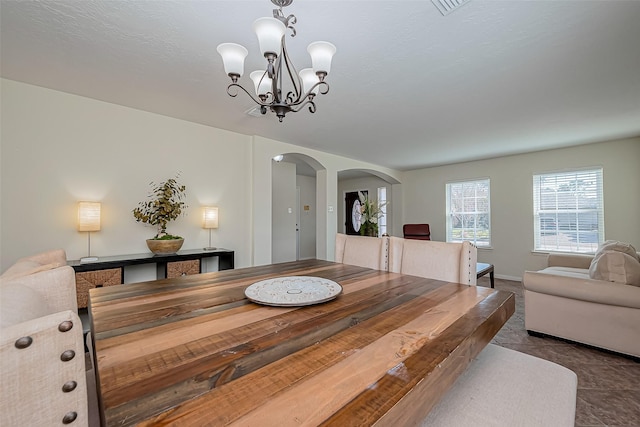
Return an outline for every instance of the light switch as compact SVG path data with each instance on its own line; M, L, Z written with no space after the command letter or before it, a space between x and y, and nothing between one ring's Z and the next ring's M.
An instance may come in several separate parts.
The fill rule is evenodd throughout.
M333 206L329 206L328 209L329 212L333 212L334 211L334 207Z
M290 207L287 209L289 214L293 213L292 212L292 208Z

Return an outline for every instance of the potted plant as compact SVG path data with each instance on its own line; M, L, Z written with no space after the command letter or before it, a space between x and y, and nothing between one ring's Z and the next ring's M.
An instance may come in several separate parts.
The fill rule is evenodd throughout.
M136 221L148 224L157 227L158 233L151 239L146 239L147 245L152 252L156 254L168 254L177 252L182 246L184 239L180 236L168 234L166 230L168 223L178 218L187 206L183 200L186 195L186 187L178 183L179 173L175 178L171 178L158 184L150 182L151 190L148 196L149 200L139 202L139 206L132 211Z
M369 200L362 192L358 192L358 196L361 204L361 219L360 234L365 236L378 237L378 218L383 215L382 210L386 203L379 204L374 201Z

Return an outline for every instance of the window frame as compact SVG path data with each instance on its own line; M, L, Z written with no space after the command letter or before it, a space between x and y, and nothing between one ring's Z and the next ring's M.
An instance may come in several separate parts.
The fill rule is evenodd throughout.
M604 175L602 166L537 173L532 175L533 231L533 251L547 253L552 252L586 254L594 254L599 245L604 242ZM586 199L594 198L595 207L579 206ZM584 222L584 227L580 228L580 217L587 218L591 217L595 214L596 221L591 220ZM553 209L543 206L545 197L547 202L556 204ZM543 185L547 185L546 189L555 187L554 193L545 193ZM559 204L573 201L574 207L559 206ZM558 187L569 186L569 191L560 191ZM579 182L584 186L583 190L579 190ZM593 224L598 224L594 234ZM570 241L574 235L576 240ZM590 241L596 236L596 241ZM596 181L591 184L589 180Z
M492 248L491 217L491 186L489 177L484 177L480 178L460 180L446 182L446 242L458 242L469 241L479 248L487 249ZM469 211L463 210L459 212L452 213L452 192L455 186L462 186L460 190L464 193L464 185L474 185L474 196L470 197L474 200L474 211ZM474 224L473 228L469 228L461 227L462 238L454 238L454 215L470 215L474 217ZM478 197L478 184L486 185L486 206L487 210L478 210L478 200L485 197ZM487 216L486 222L487 226L482 228L478 227L478 216ZM486 230L488 237L479 239L478 232ZM465 238L465 233L472 230L473 234L473 238ZM462 203L464 207L464 200L470 198L462 196Z

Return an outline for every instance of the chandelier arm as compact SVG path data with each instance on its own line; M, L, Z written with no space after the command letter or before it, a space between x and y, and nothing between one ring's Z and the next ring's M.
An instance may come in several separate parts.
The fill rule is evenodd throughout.
M290 111L293 112L298 112L302 109L308 104L309 104L309 110L311 113L315 113L316 109L315 102L311 99L306 99L306 101L297 105L297 109L290 106Z
M284 43L284 37L283 40L283 45L281 57L281 61L283 60L285 64L287 72L294 88L295 98L293 102L294 105L298 104L302 98L302 83L300 78L288 54L288 52ZM286 97L289 98L289 95ZM282 62L280 65L282 66Z
M315 113L316 111L316 107L315 102L311 101L310 101L308 109L310 113Z
M292 15L287 16L286 20L285 25L288 28L292 31L291 37L295 37L297 33L295 28L294 26L297 22L297 17L296 19L295 15L291 14Z
M305 97L309 95L316 87L322 86L323 87L319 88L319 93L323 95L327 94L328 93L330 88L328 84L324 81L320 81L320 82L315 83L305 95Z
M296 106L302 103L307 99L312 100L315 95L312 93L314 89L320 86L324 87L318 90L320 94L327 94L329 90L329 86L326 82L322 81L315 84L303 95L298 100L294 100L292 96L292 92L288 92L286 99L287 104L292 106ZM314 111L315 109L315 103L314 105ZM293 112L297 112L297 110Z
M272 80L272 91L274 95L274 103L281 103L283 94L282 95L281 91L283 84L282 79L283 81L282 68L282 63L284 55L282 53L278 56L275 70L275 74ZM283 52L284 50L284 36L282 41L283 45Z
M229 96L234 97L238 96L238 92L235 93L235 94L230 91L232 87L239 88L249 96L253 101L261 106L267 107L271 105L273 102L264 102L256 98L241 85L237 83L231 83L227 88L227 92Z
M295 15L291 14L285 17L282 9L283 5L277 4L279 7L279 9L273 9L273 17L279 20L284 24L286 28L290 29L292 32L291 37L295 37L297 33L294 26L297 22Z

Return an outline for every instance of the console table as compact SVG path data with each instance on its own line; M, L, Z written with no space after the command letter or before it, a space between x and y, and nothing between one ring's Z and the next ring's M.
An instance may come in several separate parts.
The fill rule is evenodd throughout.
M202 272L202 258L217 257L219 261L219 270L234 269L234 251L219 248L215 250L182 250L172 254L159 255L151 253L121 255L101 257L97 261L82 262L78 260L71 260L66 263L76 271L76 286L79 308L85 308L87 305L89 289L122 284L124 280L124 267L143 264L156 264L158 279L178 277L184 275L197 274Z

